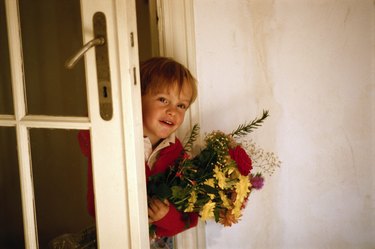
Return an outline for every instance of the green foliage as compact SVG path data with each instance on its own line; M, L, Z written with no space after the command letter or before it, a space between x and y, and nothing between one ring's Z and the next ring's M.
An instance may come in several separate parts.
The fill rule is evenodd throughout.
M255 129L259 128L263 123L265 119L269 116L269 114L268 110L264 110L261 118L256 118L252 121L251 122L239 125L238 128L230 133L233 137L239 137L244 136L250 133Z
M191 151L194 144L199 134L200 128L198 124L195 124L193 127L187 140L184 144L184 148L187 152Z
M215 222L218 223L219 222L219 218L220 210L217 208L215 208L214 213Z
M160 174L155 175L150 177L149 179L149 183L147 188L148 192L148 196L155 197L156 197L162 200L167 199L171 196L172 192L166 181L166 179L165 175L160 173Z
M173 186L171 187L172 193L172 198L175 199L185 199L188 195L190 193L190 189L186 187L185 188L180 186Z
M218 193L217 189L205 184L203 184L202 187L201 187L204 193L212 194L216 194Z

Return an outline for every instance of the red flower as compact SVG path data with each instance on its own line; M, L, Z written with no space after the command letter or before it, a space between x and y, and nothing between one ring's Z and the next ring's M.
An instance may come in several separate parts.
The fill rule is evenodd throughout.
M249 174L252 169L252 162L250 158L246 152L242 147L238 145L234 149L230 149L229 152L230 155L233 160L237 163L238 169L239 170L241 174L245 176Z

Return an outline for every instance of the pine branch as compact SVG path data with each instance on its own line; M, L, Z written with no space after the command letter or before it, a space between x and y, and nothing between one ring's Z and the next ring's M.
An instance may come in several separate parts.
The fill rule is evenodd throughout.
M197 137L198 137L200 128L198 124L195 124L192 129L188 138L184 145L184 150L188 152L191 151L195 141L196 141Z
M251 122L239 125L237 129L230 133L233 137L239 137L244 136L250 133L255 129L256 129L262 125L264 121L269 115L269 114L268 110L263 110L263 113L261 118L256 118L252 121Z

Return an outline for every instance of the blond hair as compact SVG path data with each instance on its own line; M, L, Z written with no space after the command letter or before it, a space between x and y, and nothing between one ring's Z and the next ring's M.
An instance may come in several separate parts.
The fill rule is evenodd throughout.
M197 96L197 91L196 80L187 68L181 64L170 58L164 57L154 57L142 63L140 69L141 79L141 92L142 96L148 93L156 93L166 88L172 87L177 84L180 90L181 90L184 84L186 84L191 87L192 95L190 103L194 102Z

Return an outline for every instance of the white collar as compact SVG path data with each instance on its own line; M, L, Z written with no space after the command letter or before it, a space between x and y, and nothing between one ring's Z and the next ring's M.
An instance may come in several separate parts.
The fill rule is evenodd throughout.
M158 145L153 151L152 146L150 139L147 137L144 138L144 153L145 161L151 169L157 158L157 156L160 151L161 150L169 146L171 143L175 143L176 137L175 133L172 133L171 135L161 141Z

